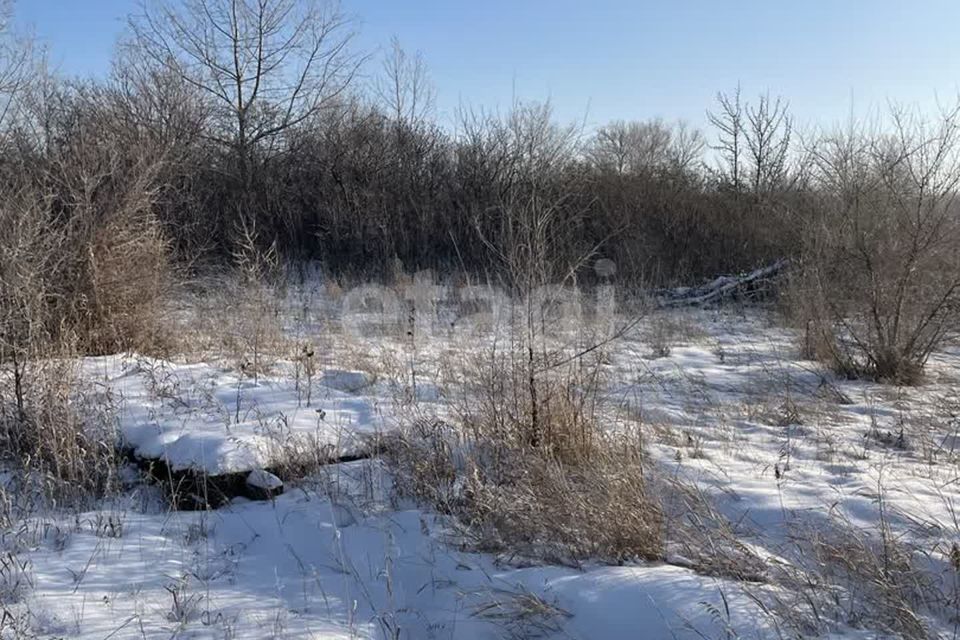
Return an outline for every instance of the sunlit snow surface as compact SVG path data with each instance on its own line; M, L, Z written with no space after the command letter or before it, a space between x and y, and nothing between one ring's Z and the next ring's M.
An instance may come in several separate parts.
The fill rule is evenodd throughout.
M402 638L675 638L774 637L777 632L746 591L763 588L663 564L571 568L510 566L489 555L463 553L446 537L443 518L389 500L389 475L375 459L335 465L270 502L237 501L210 513L162 510L154 489L143 485L92 513L39 515L27 523L33 586L19 610L29 608L37 635L95 638L220 637ZM775 326L760 312L671 311L690 331L673 341L667 356L652 358L646 322L615 349L604 394L640 425L656 472L695 482L733 524L741 541L768 555L780 557L794 536L822 525L837 511L863 531L877 530L881 492L887 520L898 536L916 540L929 536L932 559L942 557L944 544L959 539L952 509L960 494L956 419L960 355L951 349L933 357L928 384L908 390L836 379L814 362L798 360L797 336ZM309 437L341 454L358 450L369 436L393 430L399 409L397 385L352 369L349 363L326 367L313 380L309 407L283 362L270 375L239 377L234 369L210 364L182 364L129 356L87 359L84 373L118 408L123 442L141 456L166 459L171 466L220 473L270 467L289 438ZM445 352L474 348L479 342L440 336L416 352L418 362L430 363ZM554 608L544 618L503 615L528 592ZM868 630L847 630L840 637L878 637ZM122 520L122 535L111 536L108 518ZM428 402L443 411L444 395L430 392Z
M332 458L359 454L368 440L385 427L380 411L390 398L364 394L365 390L375 392L368 376L356 371L329 370L312 382L308 404L305 380L299 387L282 364L271 375L253 376L206 364L181 365L143 357L115 356L89 359L84 363L85 374L110 394L119 410L122 443L141 458L165 460L174 470L194 469L213 475L271 467L287 442L306 437L330 450Z

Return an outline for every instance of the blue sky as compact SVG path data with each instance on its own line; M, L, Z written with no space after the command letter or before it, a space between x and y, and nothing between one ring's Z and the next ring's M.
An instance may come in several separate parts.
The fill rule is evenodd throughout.
M955 33L960 17L960 1L854 0L683 0L651 2L636 0L485 0L343 0L342 9L358 18L358 47L371 52L384 48L394 34L408 50L422 50L438 92L438 116L447 122L458 104L505 109L515 95L527 99L551 99L562 120L585 120L590 127L612 119L684 118L700 126L717 90L729 89L740 82L747 97L768 90L789 99L798 124L843 122L852 110L863 115L891 100L928 109L956 98L960 84L960 42ZM49 49L53 63L70 75L98 75L107 72L114 44L126 27L126 15L136 10L136 0L19 0L15 8L19 24L30 26Z

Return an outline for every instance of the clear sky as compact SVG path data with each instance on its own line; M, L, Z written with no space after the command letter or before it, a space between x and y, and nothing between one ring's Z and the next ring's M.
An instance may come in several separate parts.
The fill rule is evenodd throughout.
M658 0L343 0L342 8L357 18L358 46L371 53L383 48L395 34L406 49L422 51L438 93L438 116L447 121L458 104L505 109L515 95L527 99L551 99L562 120L584 120L591 126L613 119L684 118L700 126L717 90L733 88L739 81L747 97L766 91L786 97L799 124L843 122L852 110L863 115L893 100L927 109L955 99L960 89L960 0ZM86 76L106 73L115 42L126 28L126 15L136 10L136 0L17 0L17 23L31 28L49 50L52 62L65 74Z

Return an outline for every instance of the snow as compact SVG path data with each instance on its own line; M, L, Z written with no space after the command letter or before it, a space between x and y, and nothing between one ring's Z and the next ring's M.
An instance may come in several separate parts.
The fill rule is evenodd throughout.
M282 480L273 474L261 469L256 469L248 474L246 481L247 484L253 487L266 490L275 490L281 488L283 484Z
M181 512L162 510L156 488L142 485L90 512L37 514L21 522L21 555L29 560L32 589L12 611L28 610L36 635L90 638L194 637L451 638L539 637L558 638L682 638L779 637L774 621L756 602L774 587L699 574L677 547L668 545L669 563L588 564L583 567L513 566L494 555L460 551L443 517L391 499L389 474L377 459L330 465L267 503L238 498L214 512ZM802 533L827 528L838 513L863 534L878 532L881 511L898 540L923 542L936 569L953 542L960 542L954 506L960 497L960 450L956 452L960 351L950 348L933 356L927 384L906 390L835 378L819 364L797 358L797 335L774 324L762 311L675 310L656 312L691 329L688 336L673 336L667 355L651 359L645 332L658 315L624 338L612 355L603 392L640 425L654 474L694 484L729 521L738 540L761 557L789 563ZM363 451L369 439L394 428L413 400L421 412L443 412L447 395L438 362L452 353L459 359L486 344L476 337L451 333L420 344L415 355L418 376L411 394L402 372L366 372L342 350L329 353L307 392L288 361L253 379L222 362L173 362L128 354L84 360L84 373L116 407L121 441L139 456L166 460L173 470L193 469L213 475L243 471L253 485L274 490L280 480L268 471L302 438L342 456ZM882 637L881 631L851 628L838 619L825 637ZM400 336L375 356L406 348ZM926 623L938 633L951 625L931 616ZM104 518L121 521L122 534L114 537ZM355 350L375 353L368 343Z
M85 372L113 396L120 419L121 442L140 458L165 460L174 471L189 469L212 475L243 472L275 466L285 447L305 438L330 450L331 457L358 455L366 449L369 439L389 427L376 416L380 406L391 401L381 395L364 395L359 392L371 384L369 377L360 372L337 370L326 372L312 384L309 407L303 380L300 392L288 370L291 365L257 379L208 364L181 364L127 355L88 359L84 364Z
M369 386L373 383L369 375L358 371L328 370L324 372L320 382L329 388L349 393L355 393Z
M286 637L381 638L392 628L411 638L502 638L505 626L520 625L515 631L558 625L567 637L664 637L693 638L723 630L705 605L722 608L724 590L733 622L752 622L759 612L736 584L703 577L685 569L663 565L627 567L592 567L584 571L552 567L511 568L499 566L488 556L458 552L436 538L434 517L414 509L364 516L345 525L332 501L310 491L282 495L273 504L237 501L228 508L206 513L125 514L122 538L99 538L88 526L74 527L69 521L47 522L48 528L66 532L62 550L55 550L52 533L32 555L36 586L28 601L33 610L46 612L37 630L42 634L97 638L223 637L227 632L238 638ZM558 617L514 622L496 616L514 609L514 599L532 593L556 609ZM177 614L172 592L187 606ZM93 519L95 514L80 514L81 523ZM360 473L355 464L341 473Z

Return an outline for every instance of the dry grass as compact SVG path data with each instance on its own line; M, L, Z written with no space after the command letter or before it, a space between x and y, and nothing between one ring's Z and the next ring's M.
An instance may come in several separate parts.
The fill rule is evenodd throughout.
M589 557L614 562L663 558L663 515L658 499L650 493L644 474L642 439L634 432L609 428L598 398L603 357L586 364L579 361L530 378L523 351L498 352L493 349L465 366L456 378L463 382L459 399L455 401L456 426L432 418L415 419L406 432L388 445L387 456L396 475L399 493L426 502L455 519L461 541L474 549L504 554L514 558L576 565Z
M144 353L167 353L172 346L167 302L175 279L168 243L155 214L156 179L160 161L141 150L125 150L115 141L93 136L94 123L82 123L92 137L52 150L43 168L23 165L5 185L0 211L0 367L0 446L7 463L22 471L16 477L29 491L59 500L60 505L107 493L116 488L117 442L110 398L79 381L77 356L110 354L128 350Z
M493 622L502 628L508 638L531 638L548 637L562 632L565 619L572 617L570 613L519 585L516 589L495 589L485 594L485 602L472 610L472 616Z
M771 582L779 588L764 595L752 594L781 626L792 629L801 636L822 635L839 624L882 632L884 636L921 640L938 637L930 623L937 619L956 622L957 598L956 579L943 574L956 574L957 568L942 562L931 564L931 556L918 545L894 534L881 523L879 530L868 530L855 526L835 511L826 523L799 531L792 537L791 561L775 561L770 567Z
M396 476L396 487L402 495L416 498L453 517L458 525L458 538L472 549L507 555L514 558L575 565L590 557L617 563L641 559L663 558L663 516L658 500L647 491L639 448L624 442L573 463L561 461L538 449L508 447L502 442L461 440L449 425L436 423L415 427L416 432L392 441L386 455Z
M82 500L87 496L101 496L119 488L118 469L122 459L116 449L117 435L110 399L81 384L78 378L75 363L59 360L34 364L29 370L29 378L23 383L20 402L3 402L0 406L0 448L11 463L22 472L17 476L29 491L21 491L21 496L39 491L42 496L69 504ZM9 397L9 379L0 380L1 398Z
M670 356L673 348L698 340L703 339L705 335L701 327L681 310L655 311L642 326L642 337L649 347L648 357L652 359Z

